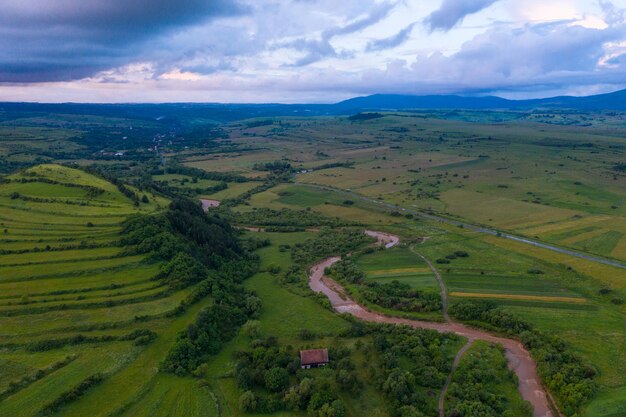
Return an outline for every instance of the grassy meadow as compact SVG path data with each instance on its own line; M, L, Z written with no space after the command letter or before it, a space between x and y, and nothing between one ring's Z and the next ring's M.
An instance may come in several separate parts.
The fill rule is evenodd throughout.
M310 211L371 229L398 234L403 241L397 248L364 252L354 259L366 282L383 284L397 281L417 291L440 291L434 275L418 253L431 260L443 277L450 304L487 299L544 332L563 339L570 350L587 360L598 373L598 394L579 413L580 417L618 417L626 414L626 270L388 210L383 204L351 197L346 190L376 200L489 227L616 260L626 261L626 174L615 168L624 161L626 127L618 116L594 115L588 125L580 126L581 115L501 112L421 112L391 113L367 121L338 117L290 117L220 124L185 142L185 131L174 134L155 121L66 115L0 121L0 168L8 174L0 178L0 417L87 416L244 416L236 374L238 352L253 350L255 339L242 330L208 361L200 374L193 377L159 372L159 365L181 332L194 322L202 308L217 304L207 296L179 315L171 314L196 288L174 290L157 280L162 264L125 251L120 241L121 224L131 215L163 212L170 202L156 189L144 192L144 179L192 197L237 201L227 208L241 213L261 208ZM393 415L379 375L388 358L378 352L374 335L351 335L352 322L334 313L303 285L286 285L280 277L294 265L288 249L316 236L317 228L309 226L286 232L241 233L241 241L269 240L258 248L261 270L242 284L263 303L256 320L260 337L275 336L278 345L294 349L324 347L347 349L362 389L355 394L339 388L329 369L310 370L313 377L329 378L349 417ZM522 416L526 413L498 348L477 342L466 354L452 378L453 384L467 383L466 375L484 373L493 379L484 387L502 400L509 415ZM247 183L228 180L226 189L213 190L221 181L163 172L169 164L246 177ZM433 348L445 369L465 342L461 338ZM97 376L102 378L51 414L43 408ZM406 313L367 303L367 307L387 314L442 321L442 313ZM419 389L427 415L436 415L437 389ZM292 169L287 176L261 169L258 163L288 162ZM73 162L108 173L110 178L67 167ZM157 337L145 345L129 335L151 330ZM282 417L307 415L306 410L252 414ZM449 391L449 405L463 401L461 390ZM400 355L400 368L412 371L413 360ZM109 180L120 177L127 186L126 191ZM241 199L261 184L266 189ZM359 301L359 287L347 287ZM128 189L140 198L129 198ZM254 394L265 395L257 386Z
M351 190L368 197L380 199L409 208L427 209L446 215L612 258L626 260L626 210L623 193L626 177L612 168L623 160L623 126L608 123L606 128L600 123L586 128L566 125L523 114L508 118L478 113L470 117L454 117L448 114L393 113L368 121L351 121L345 118L286 119L269 126L251 127L235 123L228 130L231 142L242 147L252 147L258 150L212 156L205 161L190 156L185 164L209 170L229 170L250 175L264 174L254 170L254 163L284 160L299 170L294 181ZM304 196L308 193L298 188L297 198L272 198L272 205L319 204ZM343 211L340 207L330 206L325 211Z

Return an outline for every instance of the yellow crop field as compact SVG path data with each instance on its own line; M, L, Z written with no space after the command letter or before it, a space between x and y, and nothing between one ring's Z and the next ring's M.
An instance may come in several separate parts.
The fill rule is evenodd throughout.
M503 299L520 300L539 301L556 302L579 303L584 303L588 302L585 298L571 297L537 296L514 294L505 294L483 293L452 292L449 294L456 297L475 298L484 298Z
M399 274L412 273L417 273L430 272L430 269L426 267L416 267L412 268L399 268L383 270L376 270L368 271L368 275L372 276L383 275Z
M538 247L531 246L526 244L493 236L483 237L483 240L494 245L520 253L524 253L531 256L551 262L567 265L616 289L622 289L626 287L626 270L594 262L564 254L559 253Z

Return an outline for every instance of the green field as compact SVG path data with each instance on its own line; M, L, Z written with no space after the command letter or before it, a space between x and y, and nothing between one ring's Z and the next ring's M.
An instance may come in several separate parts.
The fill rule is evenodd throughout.
M136 206L110 183L76 170L48 164L9 177L10 183L0 184L0 197L8 209L2 211L3 225L7 230L2 237L9 245L1 247L12 252L0 254L0 345L5 346L0 352L0 362L3 368L0 390L5 391L11 384L32 377L34 381L2 397L0 404L0 416L37 416L45 405L95 373L102 373L107 379L78 401L62 409L61 415L105 415L125 405L147 386L156 384L157 367L180 330L193 320L202 305L195 306L182 316L166 319L164 315L177 307L191 290L172 291L152 279L159 274L159 265L147 262L143 255L125 255L119 241L122 219L135 213L155 211L152 203ZM157 333L157 340L146 347L134 345L133 341L97 341L34 352L27 348L34 342L68 339L76 336L89 337L121 336L138 329L149 329ZM189 397L189 403L179 405L200 412L212 401L204 396L198 402ZM67 356L73 358L66 364L62 363ZM58 362L60 367L46 370Z
M344 405L346 417L399 415L385 387L386 369L414 372L431 353L445 370L465 340L440 338L416 357L401 352L402 342L379 351L380 334L356 332L354 323L330 310L306 285L302 265L294 265L291 249L319 235L318 225L297 226L297 217L312 213L333 218L339 226L390 232L401 236L401 245L388 250L358 250L354 260L366 283L388 284L397 281L415 292L441 293L435 276L419 254L426 256L441 273L451 307L461 303L487 301L543 333L561 339L566 352L580 356L596 372L596 395L577 412L579 417L619 417L626 411L626 270L411 215L403 209L419 210L500 230L615 260L626 261L626 175L616 167L624 163L624 115L559 113L417 111L388 113L371 120L351 120L342 116L314 117L298 116L224 123L199 119L179 121L175 128L157 120L93 115L27 115L0 119L0 216L0 416L298 416L313 415L305 409L244 413L239 402L245 391L237 377L240 354L258 349L269 335L296 360L298 349L321 347L347 351L361 390L354 392L340 386L335 367L289 374L290 385L308 376L324 379ZM238 329L196 376L158 371L171 347L205 307L218 305L220 298L203 297L182 313L177 310L200 286L196 284L177 289L163 282L162 263L128 250L121 242L123 223L132 216L164 214L174 196L216 199L225 203L214 212L222 220L259 209L296 210L295 223L279 232L233 232L239 243L252 246L260 261L260 270L240 284L261 301L257 339ZM498 348L477 342L466 354L453 378L454 385L473 372L490 378L483 388L500 399L510 416L524 416L524 408ZM363 285L344 284L348 292L369 309L388 314L442 322L442 312L410 312L385 308L362 298ZM433 378L432 386L412 385L426 417L435 416L440 380L425 372L416 378L420 382ZM51 413L43 409L95 375L104 378ZM157 335L146 345L124 337L148 329ZM271 398L258 377L250 390L260 398ZM262 166L278 161L291 167L286 171L265 171ZM286 279L291 267L302 268L294 282ZM227 188L214 192L210 189L223 183L209 178L226 178Z

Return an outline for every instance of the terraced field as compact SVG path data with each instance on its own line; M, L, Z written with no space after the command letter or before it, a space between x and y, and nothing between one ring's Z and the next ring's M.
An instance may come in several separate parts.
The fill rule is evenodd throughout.
M211 406L211 397L204 395L195 399L192 379L156 374L159 364L181 329L194 320L200 308L207 305L208 299L197 304L181 315L170 315L194 288L175 291L153 279L160 273L160 264L146 261L144 255L128 255L120 243L121 222L130 215L152 212L168 202L152 195L149 202L136 205L112 184L81 171L56 165L42 165L8 177L0 186L0 366L0 416L103 415L128 409L128 415L136 415L132 404L141 404L143 398L184 395L185 401L177 402L181 415L204 415ZM97 380L79 400L53 409L43 409L91 378ZM141 338L148 331L157 336L153 342ZM169 415L167 409L161 409L162 415Z

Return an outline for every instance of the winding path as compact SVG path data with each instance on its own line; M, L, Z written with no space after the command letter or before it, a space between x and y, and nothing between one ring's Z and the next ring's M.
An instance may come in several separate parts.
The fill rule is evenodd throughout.
M445 405L444 407L446 393L451 383L453 376L454 372L458 366L460 362L461 358L467 350L471 347L475 340L470 339L458 352L454 359L453 364L451 370L441 391L439 398L439 417L445 417Z
M339 261L341 257L330 257L312 266L309 272L309 286L313 291L325 294L329 299L334 310L340 313L347 313L364 321L405 325L415 328L435 330L439 332L451 332L464 337L470 342L481 340L502 345L504 347L509 369L515 372L519 381L519 390L523 399L529 401L534 408L533 417L555 417L550 408L546 392L542 386L536 370L536 365L529 353L519 341L496 336L484 331L451 321L445 312L447 318L445 323L429 322L388 316L368 310L351 299L337 282L324 275L324 270ZM377 237L379 243L386 246L390 243L389 234L369 231L368 235ZM424 258L439 280L443 286L440 274L429 261ZM463 352L459 352L455 361L459 360ZM445 390L439 404L443 409L442 399L445 395ZM400 240L396 238L392 246L396 245ZM470 346L466 345L465 349ZM445 290L445 286L441 287Z
M416 251L413 246L409 249L415 254L419 256L429 267L435 276L441 290L442 306L443 314L444 318L447 323L452 323L448 313L447 290L445 284L441 275L431 262L431 261Z

